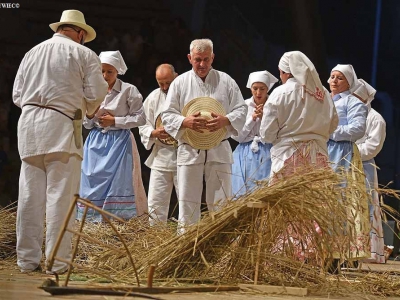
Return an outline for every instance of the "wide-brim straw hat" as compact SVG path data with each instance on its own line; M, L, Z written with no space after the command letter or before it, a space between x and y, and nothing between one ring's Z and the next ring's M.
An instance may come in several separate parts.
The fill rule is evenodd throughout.
M171 136L170 135L166 138L164 139L156 138L162 143L168 145L177 145L177 141ZM156 119L155 124L155 129L156 129L163 126L161 118L161 114L160 113Z
M65 10L62 14L60 21L60 22L53 23L48 26L51 28L55 33L60 25L68 24L77 26L85 30L87 33L85 40L85 43L89 42L95 39L96 35L96 33L94 29L90 26L86 24L85 19L83 13L77 10Z
M203 133L198 132L188 128L186 128L183 138L187 141L189 145L196 149L203 150L208 150L220 144L220 143L225 137L228 130L224 127L214 132L211 132L206 129L202 129ZM226 113L221 103L214 99L209 97L200 97L192 100L186 104L182 111L182 115L186 117L200 112L202 117L208 120L212 119L211 112L225 116Z

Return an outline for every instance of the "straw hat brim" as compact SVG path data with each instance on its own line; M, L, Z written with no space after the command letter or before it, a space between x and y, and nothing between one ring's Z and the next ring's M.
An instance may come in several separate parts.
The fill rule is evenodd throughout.
M176 145L177 143L177 141L171 136L167 137L169 138L164 139L156 138L162 143L168 145ZM156 129L162 126L161 114L160 113L156 119L155 123L155 127Z
M203 133L198 132L188 128L184 131L183 137L193 148L201 150L208 150L217 146L218 146L225 137L228 130L224 127L214 132L211 132L205 129L202 129ZM225 116L226 114L225 110L221 103L214 99L209 97L200 97L192 100L186 104L182 111L182 115L186 117L200 112L202 117L206 118L207 120L212 119L211 112Z
M84 23L76 22L56 22L58 23L53 23L48 26L55 32L57 31L58 27L65 24L69 24L77 26L85 30L87 33L85 40L85 43L87 43L95 39L96 37L96 33L94 29L90 26Z

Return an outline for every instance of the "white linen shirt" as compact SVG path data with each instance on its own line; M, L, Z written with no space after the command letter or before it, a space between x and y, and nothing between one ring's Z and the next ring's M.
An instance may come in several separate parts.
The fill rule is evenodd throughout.
M173 137L177 140L179 144L177 156L177 165L189 165L208 162L233 163L232 150L228 141L223 141L217 146L206 151L197 150L186 143L182 136L185 129L181 127L182 123L185 118L181 113L185 105L194 98L207 96L215 99L221 103L231 124L227 127L227 133L224 139L228 139L231 135L237 135L239 131L243 128L246 118L247 110L247 106L244 101L240 90L237 84L230 76L223 72L211 69L203 82L193 69L182 74L175 79L170 86L166 100L165 109L162 115L162 120L165 130Z
M28 105L33 104L52 107L64 113L72 118L77 108L83 108L83 113L93 114L95 110L102 101L107 92L107 84L103 78L101 71L101 64L99 58L93 51L63 35L56 33L53 37L36 46L26 53L19 67L13 87L13 101L17 106L22 108L22 113L18 123L18 147L21 158L56 152L66 152L72 154L77 154L82 158L82 149L76 149L73 133L73 124L70 119L56 111Z
M386 134L386 123L383 117L377 112L374 109L370 108L367 118L366 123L366 129L364 137L356 141L361 157L362 161L367 161L376 157L381 150L383 146L385 140Z
M143 144L146 149L149 150L153 147L152 151L145 163L145 165L151 169L162 171L166 171L175 172L177 164L177 149L172 145L167 145L159 141L157 138L151 137L151 133L155 128L156 119L162 111L166 100L166 94L159 88L150 93L144 102L143 105L146 117L146 124L139 127L139 133Z
M253 116L252 116L255 111L256 107L256 105L253 97L250 98L244 101L248 107L247 115L245 123L243 129L238 132L238 135L235 135L231 136L233 139L240 143L244 143L248 142L253 141L255 136L260 137L260 131L261 119L259 118L258 117L256 121L253 120Z
M111 130L128 129L140 126L146 124L146 117L143 108L142 100L144 100L136 87L128 83L126 83L117 78L111 91L108 92L104 100L101 104L99 110L92 119L89 119L85 116L83 125L88 129L95 127L102 128L102 127L99 123L99 119L97 119L107 112L115 117L115 124L112 126L106 127L105 130Z
M272 172L277 172L283 165L284 161L292 155L297 148L293 143L314 140L317 144L320 152L327 155L327 143L330 134L334 132L338 124L338 118L334 104L327 90L324 88L325 96L322 102L307 94L304 100L302 100L302 86L293 78L289 78L286 83L276 88L271 94L263 109L263 116L260 128L260 135L264 142L274 144L271 149L272 167Z

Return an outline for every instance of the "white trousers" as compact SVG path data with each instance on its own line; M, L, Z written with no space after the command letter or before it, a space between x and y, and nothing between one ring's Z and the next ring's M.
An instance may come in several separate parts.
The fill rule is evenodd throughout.
M81 161L79 156L70 154L65 152L59 152L29 157L22 160L19 184L19 193L16 230L17 236L17 263L21 270L29 271L35 269L40 263L42 256L42 251L44 224L44 220L46 215L46 238L45 247L46 263L55 245L56 241L74 195L78 193L79 189ZM56 256L69 260L71 259L71 244L72 234L67 232L64 236ZM57 272L66 268L66 264L55 260L52 271ZM72 216L69 226L72 226L75 218Z
M177 172L163 171L152 169L150 176L148 194L148 210L150 215L149 220L150 224L153 225L157 222L166 222L168 217L171 194L174 185L178 196Z
M206 164L184 165L178 166L177 169L179 197L179 216L178 221L181 228L185 226L197 223L200 219L201 211L200 212L201 202L201 198L203 187L203 175L206 185L206 198L207 206L209 211L215 211L218 207L218 202L232 196L231 195L232 191L231 184L231 164L226 164L214 162L207 162Z

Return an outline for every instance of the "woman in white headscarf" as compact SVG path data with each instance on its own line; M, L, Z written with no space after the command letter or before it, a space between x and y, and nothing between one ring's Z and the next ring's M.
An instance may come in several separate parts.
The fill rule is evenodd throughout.
M326 143L330 135L335 129L338 122L335 108L326 90L321 83L319 76L312 62L301 51L293 51L284 53L278 65L282 84L273 91L264 107L260 130L261 137L267 143L272 143L271 154L272 163L271 170L271 179L290 175L299 167L311 163L318 167L328 167L328 157Z
M260 71L250 73L246 88L250 88L253 96L245 101L248 107L246 122L242 130L238 132L238 136L231 137L240 143L233 153L234 162L232 168L232 192L235 197L240 196L253 189L256 185L256 181L269 178L271 163L270 151L272 144L262 142L260 136L259 132L261 120L263 113L263 109L268 97L268 92L278 80L277 78L267 71Z
M385 263L384 242L381 213L382 214L379 202L379 196L377 191L378 187L378 181L377 172L374 159L382 149L386 134L386 123L382 116L375 110L371 107L371 103L374 98L376 91L373 87L363 80L359 78L359 87L352 93L368 106L368 114L366 122L366 131L364 137L356 141L363 163L364 172L366 176L366 182L367 190L371 197L371 201L369 205L369 209L371 228L370 234L371 256L368 260L370 262L381 263Z
M358 87L358 79L352 65L339 65L332 69L330 78L328 80L330 87L331 93L339 118L339 124L335 132L331 134L328 146L329 157L335 171L341 168L348 170L352 158L354 142L363 137L365 133L367 113L367 107L355 97L351 94Z
M271 154L272 162L270 180L271 184L296 172L304 171L304 167L323 168L329 170L327 148L326 144L330 134L335 130L338 122L335 108L327 90L323 86L313 63L300 51L285 52L278 64L282 85L274 89L264 107L260 130L261 137L267 143L272 143ZM313 249L309 247L311 235L302 233L298 228L298 224L291 223L286 231L290 233L290 245L289 249L293 249L295 255L298 259L303 260L310 257ZM282 236L281 241L276 244L277 249L284 249L288 239ZM315 233L321 233L318 224L313 221Z
M142 182L135 182L139 179L134 177L134 170L140 171L140 161L134 139L130 129L146 124L146 120L142 104L143 98L136 87L117 78L118 74L122 75L128 70L119 51L107 51L100 54L103 76L108 84L108 92L98 111L93 115L86 115L83 124L86 128L91 130L85 142L81 176L80 196L90 200L95 205L124 219L128 219L140 214L140 208L147 207L147 203L141 203L138 196L144 193ZM102 221L101 215L90 209L86 220L95 221ZM78 218L82 217L83 207L78 205Z
M337 128L331 135L327 145L328 146L329 158L333 169L337 172L342 174L351 176L358 183L364 183L361 173L363 168L359 152L355 142L364 136L366 127L367 109L366 105L351 94L358 86L358 80L352 65L347 65L339 64L332 69L328 82L330 86L331 93L339 118L339 124ZM368 203L359 193L352 193L352 189L348 189L346 195L343 195L343 200L347 201L349 208L349 217L354 218L353 225L348 225L354 229L348 231L353 233L353 242L350 246L347 256L348 262L370 257L369 240ZM346 181L342 186L346 186Z

